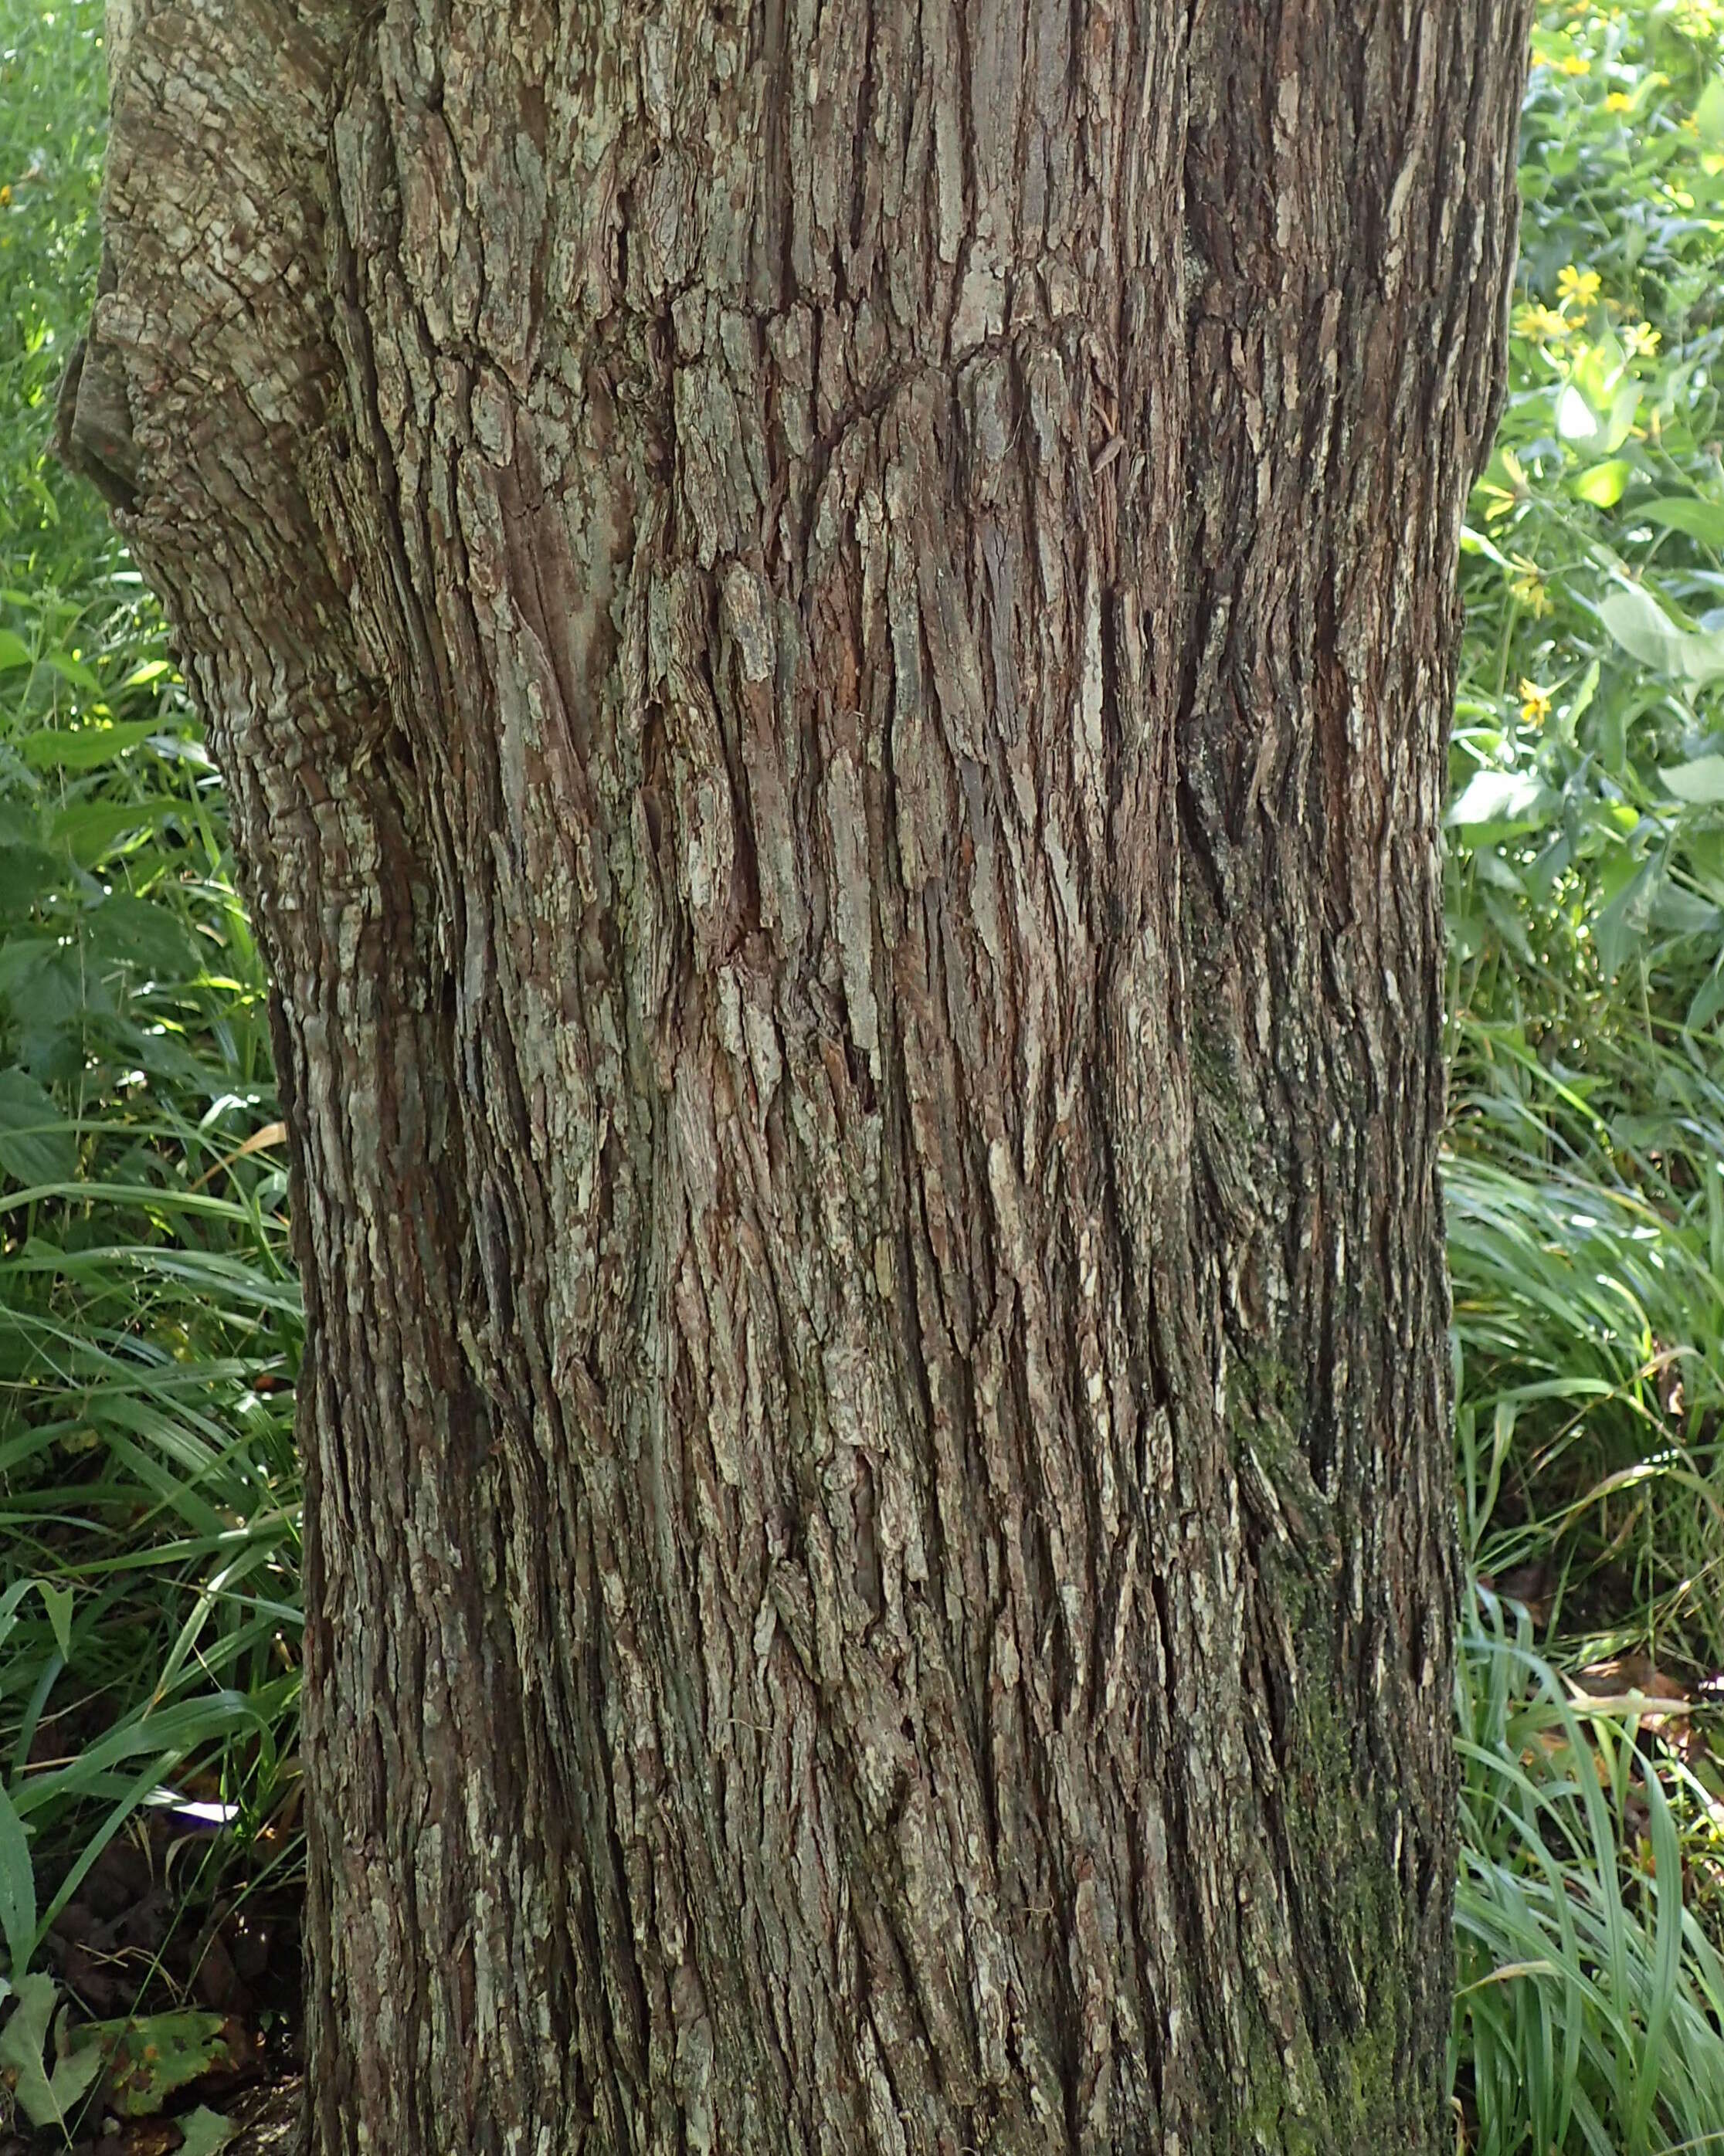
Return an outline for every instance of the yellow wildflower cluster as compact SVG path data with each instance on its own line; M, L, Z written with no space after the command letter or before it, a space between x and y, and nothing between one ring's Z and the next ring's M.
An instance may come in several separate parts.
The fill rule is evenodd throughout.
M1519 683L1521 718L1527 725L1541 724L1550 713L1553 692L1523 677Z
M1577 317L1599 299L1603 283L1599 273L1566 265L1558 275L1559 307L1553 309L1542 303L1525 304L1516 311L1513 326L1516 334L1549 343L1559 343L1574 335L1582 326Z
M1541 303L1523 305L1516 312L1513 326L1516 335L1544 341L1560 341L1572 333L1576 326L1567 320L1563 314Z

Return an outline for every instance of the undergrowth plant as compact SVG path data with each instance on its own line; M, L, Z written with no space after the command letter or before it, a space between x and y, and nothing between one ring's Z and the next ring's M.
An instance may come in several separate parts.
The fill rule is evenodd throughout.
M1724 1789L1706 1744L1724 1650L1724 0L1544 8L1525 114L1523 255L1503 428L1470 509L1462 567L1469 620L1454 739L1449 883L1454 1116L1446 1182L1455 1296L1461 1538L1485 1593L1463 1623L1457 1703L1462 1791L1453 2078L1459 2143L1486 2156L1656 2156L1724 2146ZM198 1804L227 1828L209 1847L238 1866L291 1866L299 1655L299 1498L290 1412L301 1337L260 973L229 860L221 797L156 610L96 505L45 458L54 384L95 276L102 7L0 0L0 1934L16 1984L105 1844L156 1805ZM37 1978L20 2045L44 2079L42 2030L57 2005Z
M224 1851L291 1810L298 1675L298 1488L291 1426L300 1306L286 1249L282 1133L274 1104L265 984L233 874L219 784L174 666L160 615L95 501L48 456L54 389L94 283L103 105L100 4L52 7L0 3L0 1835L14 1881L22 1848L44 1888L5 1936L13 1984L109 1840L157 1806L197 1801L244 1830Z
M1724 1651L1724 7L1711 0L1550 7L1540 12L1521 139L1522 254L1503 426L1470 509L1461 571L1469 619L1453 739L1448 895L1454 1116L1446 1179L1455 1311L1461 1532L1470 1571L1487 1589L1464 1630L1457 1693L1463 1796L1454 2068L1459 2144L1490 2156L1649 2156L1724 2148L1724 1784L1713 1757Z

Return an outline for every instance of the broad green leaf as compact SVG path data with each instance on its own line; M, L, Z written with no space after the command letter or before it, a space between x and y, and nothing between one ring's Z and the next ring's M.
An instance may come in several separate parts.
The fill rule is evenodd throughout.
M66 881L66 864L37 845L0 843L0 916L16 920L28 915L46 896L61 889Z
M160 977L170 977L178 982L194 979L203 971L201 955L182 923L166 906L119 892L94 907L84 916L83 929L93 957L99 961L103 956L147 968Z
M33 663L33 655L28 647L14 632L0 629L0 671L28 665Z
M51 826L53 838L68 847L79 865L92 869L121 842L183 811L183 803L174 798L160 797L152 799L129 801L102 800L75 803L56 815Z
M1608 453L1613 453L1627 439L1633 429L1639 408L1640 393L1638 384L1631 380L1624 380L1614 393L1604 427L1603 439L1598 446Z
M1480 893L1480 901L1484 911L1504 943L1526 964L1531 965L1534 961L1521 910L1507 904L1492 891L1487 889Z
M89 2024L74 2034L75 2056L90 2052L109 2066L112 2105L123 2116L136 2118L159 2113L169 2097L216 2066L232 2066L239 2062L227 2020L219 2014L191 2010L178 2010L124 2020Z
M0 1784L0 1934L3 1934L10 1977L15 1988L26 1976L36 1931L37 1911L33 1866L27 1833L3 1784Z
M74 729L42 728L21 736L16 744L19 753L33 768L88 771L113 762L160 731L158 723L153 720L104 726L88 725Z
M1614 458L1577 475L1571 483L1572 491L1579 497L1602 507L1613 507L1621 498L1632 472L1632 467L1624 459Z
M77 1170L77 1137L47 1091L24 1071L13 1069L0 1070L0 1169L26 1187L69 1182Z
M1666 497L1637 506L1634 514L1664 528L1679 530L1716 550L1724 551L1724 505L1695 497Z
M1724 675L1724 631L1685 631L1673 623L1652 593L1643 586L1629 585L1613 590L1598 604L1599 615L1609 634L1622 648L1647 667L1675 680L1701 686Z
M1557 398L1555 415L1558 434L1566 440L1578 443L1591 443L1603 433L1603 424L1580 391L1572 384L1565 384Z
M16 2005L0 2035L0 2065L13 2070L16 2101L35 2127L64 2128L69 2114L100 2074L103 2061L100 2049L75 2050L57 2061L51 2076L44 2071L44 2057L58 1992L53 1979L44 1974L27 1977L15 1986Z
M43 654L44 660L72 685L92 694L99 694L102 685L99 678L85 663L64 650L50 650Z
M1709 84L1696 104L1694 116L1699 136L1715 149L1724 148L1724 76L1718 76Z
M1675 766L1659 767L1659 776L1670 793L1681 801L1699 805L1711 805L1724 803L1724 755L1708 754Z
M1644 937L1654 899L1665 875L1665 861L1660 855L1646 860L1597 917L1593 930L1605 978L1613 979L1630 952Z
M183 2138L178 2156L212 2156L233 2139L238 2129L226 2117L202 2106L178 2121Z
M1607 330L1582 356L1575 370L1575 381L1585 399L1594 409L1602 411L1619 392L1627 363L1627 352L1613 334Z
M1552 798L1536 773L1484 770L1475 773L1449 810L1448 821L1456 826L1505 823L1533 823L1541 821Z
M1650 926L1680 935L1716 935L1723 919L1718 907L1672 879L1660 889L1649 910L1649 919Z

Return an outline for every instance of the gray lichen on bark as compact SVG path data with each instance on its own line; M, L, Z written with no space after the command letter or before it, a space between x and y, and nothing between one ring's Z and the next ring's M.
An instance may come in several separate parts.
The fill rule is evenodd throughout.
M1230 8L1165 0L672 0L471 7L444 0L137 0L116 74L101 348L122 370L133 542L171 607L224 770L275 983L311 1342L305 1383L312 2148L335 2151L1276 2151L1438 2147L1454 1829L1449 1729L1454 1592L1441 1235L1438 829L1459 519L1500 376L1525 4Z

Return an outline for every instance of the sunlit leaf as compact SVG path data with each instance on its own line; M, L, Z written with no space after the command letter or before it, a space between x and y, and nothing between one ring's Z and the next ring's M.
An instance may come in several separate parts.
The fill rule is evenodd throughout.
M1535 771L1506 772L1487 769L1476 772L1449 812L1449 822L1454 826L1537 822L1551 804L1552 796Z
M1649 668L1677 681L1701 685L1724 676L1724 631L1686 631L1674 623L1647 588L1632 584L1613 590L1599 603L1598 613L1610 634L1623 649Z
M1564 439L1579 443L1590 442L1603 434L1603 423L1578 389L1572 384L1565 384L1557 397L1555 415L1557 431Z
M1679 799L1695 804L1711 805L1724 803L1724 755L1708 754L1676 766L1660 767L1659 775L1669 791Z
M1663 497L1637 506L1634 514L1661 527L1680 531L1716 550L1724 551L1724 505L1695 497Z
M1620 500L1631 475L1633 467L1624 459L1618 458L1599 464L1577 475L1571 482L1572 490L1579 497L1602 507L1612 507Z

